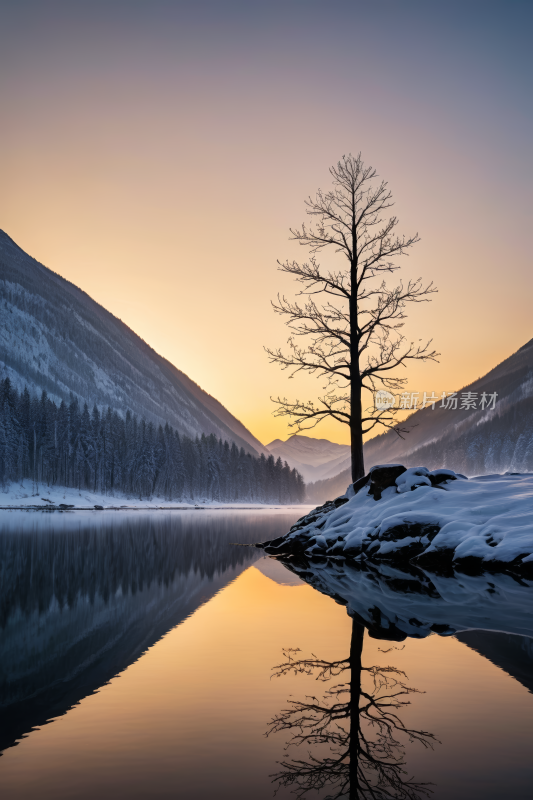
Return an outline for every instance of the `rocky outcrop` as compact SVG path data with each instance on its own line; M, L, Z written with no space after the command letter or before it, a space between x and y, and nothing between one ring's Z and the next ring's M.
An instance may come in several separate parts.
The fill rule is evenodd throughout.
M286 535L260 545L267 553L276 555L301 554L315 558L341 558L400 564L410 563L445 574L454 568L470 574L479 574L485 571L507 571L525 577L533 577L533 474L484 476L468 480L464 476L445 469L430 470L425 467L406 469L402 464L377 465L363 478L349 486L345 495L318 507L297 522Z

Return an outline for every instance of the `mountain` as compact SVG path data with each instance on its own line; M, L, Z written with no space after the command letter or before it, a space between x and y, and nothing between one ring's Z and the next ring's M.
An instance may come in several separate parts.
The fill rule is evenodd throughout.
M457 392L458 409L442 407L440 402L415 412L402 424L410 430L401 438L393 431L388 431L364 444L364 457L367 470L374 465L388 463L401 463L408 467L424 465L432 468L445 467L469 476L496 473L533 471L533 339L483 377ZM337 475L324 474L321 480L308 478L306 499L310 502L322 503L344 492L351 480L349 457L339 468ZM498 394L494 408L479 408L482 393L489 395ZM475 396L476 408L461 408L462 395L468 392Z
M312 503L320 505L327 501L344 494L347 488L352 481L351 476L351 465L335 476L322 480L306 484L306 489L305 502Z
M127 326L78 288L28 255L4 232L0 230L0 378L9 377L20 390L26 383L32 391L46 390L52 398L68 401L71 392L91 405L110 406L122 413L127 409L157 424L170 423L179 433L192 437L204 433L232 441L252 454L268 453L259 441L219 402L204 391L186 375L157 353Z
M309 437L295 434L286 441L276 439L266 446L267 450L276 458L281 457L282 461L286 461L291 468L296 468L306 482L319 480L336 475L350 465L350 446L333 443L325 439L316 439Z
M402 440L394 431L389 431L367 442L363 450L367 467L381 463L399 462L407 466L427 465L431 468L446 467L470 476L511 471L533 471L533 339L485 375L457 392L460 407L462 396L468 392L475 396L476 408L450 409L441 407L441 403L436 403L434 410L429 406L412 414L405 423L410 430ZM480 409L480 400L483 393L490 395L498 393L494 408Z

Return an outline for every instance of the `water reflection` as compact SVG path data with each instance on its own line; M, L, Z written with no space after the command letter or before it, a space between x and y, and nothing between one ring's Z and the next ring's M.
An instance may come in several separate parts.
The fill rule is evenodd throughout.
M405 683L406 674L392 666L362 666L364 626L353 620L349 657L332 663L315 657L298 658L299 650L284 650L286 661L274 668L274 677L281 677L290 673L313 675L317 681L324 683L341 676L345 680L327 688L321 697L308 695L304 700L288 699L288 706L271 720L267 734L291 732L291 737L287 743L287 750L294 746L307 750L307 758L287 758L280 762L280 771L272 777L278 787L289 788L298 799L310 792L328 791L327 797L333 800L340 798L384 800L391 797L400 800L416 800L431 793L430 785L411 778L406 770L405 747L406 742L418 742L425 748L432 748L437 740L432 733L413 729L405 726L398 712L410 702L409 696L418 691ZM313 755L312 747L329 744L327 755Z
M532 583L505 574L473 576L458 573L442 576L409 567L376 566L323 558L309 559L299 556L279 559L287 569L314 588L345 607L353 622L350 656L342 661L331 663L316 658L300 659L295 651L286 651L286 662L275 669L278 676L291 672L313 674L321 682L350 671L350 679L327 690L323 696L289 701L288 707L271 721L269 732L292 731L288 746L330 745L331 752L323 756L310 753L307 758L290 757L280 763L281 770L273 777L279 787L289 787L299 799L312 790L325 791L328 798L403 798L413 800L431 792L431 785L411 779L406 769L404 746L406 741L416 741L428 749L436 740L432 733L406 728L399 714L415 690L407 686L405 675L392 666L363 668L361 658L364 629L374 639L402 642L408 639L422 639L432 634L451 635L506 672L531 692L533 688L533 600ZM486 796L501 796L491 791L487 788ZM524 788L517 777L517 792ZM370 682L370 688L365 688L365 675Z
M263 554L253 547L234 547L233 542L249 543L281 534L298 514L234 513L204 511L145 514L47 516L11 513L0 529L0 751L14 744L27 732L62 714L126 668L175 625L179 624Z
M459 572L444 577L405 564L398 568L386 564L374 565L368 562L345 562L340 559L309 559L299 556L280 559L288 569L319 591L347 607L348 613L367 627L374 638L402 641L407 637L423 638L433 633L448 635L473 629L501 632L533 637L533 581L526 581L509 574L487 574L475 577Z
M504 671L525 687L529 692L533 694L533 639L500 632L490 632L475 630L470 630L456 634L457 639Z

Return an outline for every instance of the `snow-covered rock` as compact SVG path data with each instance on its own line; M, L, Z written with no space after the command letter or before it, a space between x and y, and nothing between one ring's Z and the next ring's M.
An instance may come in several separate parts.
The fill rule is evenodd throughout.
M424 467L407 469L400 465L382 465L372 469L369 474L349 488L345 495L312 511L296 523L286 535L263 545L267 553L278 554L286 553L392 562L411 562L431 570L447 571L453 566L468 572L511 570L524 576L533 575L533 473L521 474L490 475L468 479L449 470L429 470Z

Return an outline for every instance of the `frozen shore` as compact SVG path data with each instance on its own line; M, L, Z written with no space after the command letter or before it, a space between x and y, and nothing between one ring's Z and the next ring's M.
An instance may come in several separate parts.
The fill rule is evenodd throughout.
M453 568L474 574L485 571L510 571L525 577L533 577L533 473L521 474L489 475L468 479L449 470L431 471L424 467L407 469L401 465L375 466L367 476L349 487L345 495L312 511L296 523L286 535L263 545L266 552L273 554L302 554L313 557L329 557L401 564L409 562L422 568L445 573Z
M227 503L212 501L183 502L175 500L169 501L159 497L140 499L118 493L112 495L58 486L49 487L41 485L37 494L30 481L24 481L23 484L11 484L7 491L0 491L0 511L23 510L31 511L54 510L62 511L73 510L159 510L224 509L224 510L237 509L249 510L256 509L281 509L285 511L291 508L305 508L305 506L295 506L254 503Z

